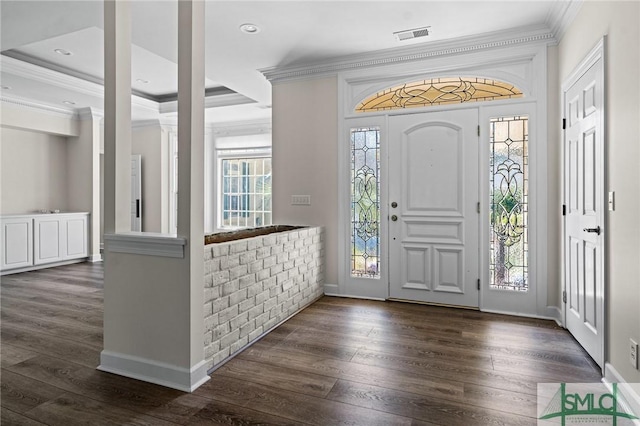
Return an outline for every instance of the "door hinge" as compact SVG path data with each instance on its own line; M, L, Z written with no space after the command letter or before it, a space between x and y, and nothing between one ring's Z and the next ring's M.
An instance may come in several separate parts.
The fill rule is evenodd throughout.
M562 207L562 215L565 216L566 216L566 205L563 204Z
M566 120L564 117L562 120L562 129L565 130L566 128Z
M562 297L563 303L567 303L567 296L566 291L563 291Z
M477 289L480 290L480 286L481 282L479 278L477 281Z
M480 202L478 202L477 205L477 213L480 213Z
M480 136L480 125L478 125L477 128L477 135Z

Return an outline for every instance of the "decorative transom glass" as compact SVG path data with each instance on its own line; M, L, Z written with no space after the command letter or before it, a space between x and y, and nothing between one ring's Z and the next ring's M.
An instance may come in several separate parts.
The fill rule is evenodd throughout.
M511 84L491 79L468 77L454 77L452 78L440 78L428 79L392 87L369 97L357 106L356 112L363 112L389 110L438 105L516 98L522 97L524 93Z
M358 128L351 130L351 268L351 276L356 277L379 278L380 274L380 128Z
M528 183L529 179L528 160L528 116L512 116L490 119L490 259L490 288L501 290L527 291L529 287L528 274Z

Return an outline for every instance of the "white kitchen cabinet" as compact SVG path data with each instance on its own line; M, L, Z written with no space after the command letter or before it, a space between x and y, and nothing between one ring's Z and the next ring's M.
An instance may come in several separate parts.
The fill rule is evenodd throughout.
M33 265L33 221L31 217L14 217L1 220L1 229L0 236L2 243L2 250L0 266L2 270L18 268L29 267Z
M63 232L64 239L63 250L63 259L66 260L88 257L88 215L74 215L69 217L64 221Z
M63 256L62 243L63 239L61 234L62 228L63 217L58 215L42 215L34 218L34 264L37 265L55 262L63 260Z
M31 269L35 269L49 265L53 266L64 263L69 263L74 260L88 257L89 236L88 231L89 213L60 213L54 214L17 215L5 216L0 219L2 223L2 245L3 249L1 271L21 272Z

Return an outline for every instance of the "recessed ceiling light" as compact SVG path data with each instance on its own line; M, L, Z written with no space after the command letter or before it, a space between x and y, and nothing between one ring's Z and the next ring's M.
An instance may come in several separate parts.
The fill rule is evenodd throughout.
M65 104L70 105L75 105L76 103L72 101L66 100L62 102Z
M72 55L72 52L68 51L67 50L58 48L59 49L55 49L54 52L61 55L68 56Z
M250 34L254 34L260 32L260 28L256 25L248 23L240 26L240 30L245 33Z
M140 78L136 80L138 82L144 84L148 84L150 81L149 80L141 79Z

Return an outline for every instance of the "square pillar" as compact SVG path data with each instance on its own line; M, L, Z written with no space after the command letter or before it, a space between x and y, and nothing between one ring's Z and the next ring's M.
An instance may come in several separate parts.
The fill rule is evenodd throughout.
M204 272L204 99L205 91L204 8L205 3L201 0L179 1L178 10L178 117L178 189L177 236L186 239L185 256L189 262L189 290L192 296L190 301L192 345L192 364L204 360L204 345L201 337L204 333L203 312Z
M131 231L131 63L131 3L128 1L104 0L104 52L105 58L104 99L105 103L104 132L104 229L105 234Z
M105 73L108 77L105 82L105 161L110 174L105 174L105 278L104 301L104 343L99 370L134 378L189 392L208 380L204 358L204 192L204 0L179 0L178 5L179 32L178 81L178 147L179 151L178 180L178 235L143 232L130 232L130 157L131 153L130 86L130 6L127 0L105 0Z

